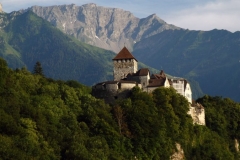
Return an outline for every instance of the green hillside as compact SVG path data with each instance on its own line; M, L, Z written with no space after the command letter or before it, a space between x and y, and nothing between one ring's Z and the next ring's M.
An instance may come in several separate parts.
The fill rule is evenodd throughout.
M150 66L158 69L162 69L172 75L183 77L197 81L204 93L215 96L217 95L232 98L240 102L240 88L239 84L240 80L240 32L232 33L224 30L200 31L178 30L173 31L165 31L159 34L143 40L138 43L134 46L134 51L133 53L137 59Z
M197 100L206 106L206 118L207 126L193 125L191 117L187 114L189 105L186 99L171 88L161 88L157 89L151 94L142 91L138 88L133 89L131 95L128 99L120 100L112 106L105 104L103 100L96 99L90 95L90 89L74 81L58 81L51 79L47 79L40 75L31 73L25 69L12 70L8 68L6 62L0 58L0 146L0 159L68 159L84 159L82 160L103 159L119 160L128 159L137 159L141 160L150 159L168 159L176 151L175 144L180 144L184 152L184 158L189 159L201 160L204 159L225 159L230 160L239 159L239 154L234 146L234 139L239 141L240 137L240 105L229 99L224 99L217 97L206 96Z
M66 80L71 79L77 80L85 84L91 85L96 82L110 78L110 60L114 55L114 53L109 51L103 50L80 42L64 34L49 23L41 18L38 17L30 11L16 16L9 22L2 32L1 38L5 40L3 44L4 48L1 52L2 57L6 59L12 68L26 66L29 70L33 69L34 64L38 61L41 63L46 76L53 78Z
M57 79L68 80L72 79L88 85L92 85L98 82L108 80L112 80L112 59L115 55L115 53L92 46L81 42L72 37L66 35L48 22L37 16L29 10L27 13L14 12L10 14L0 14L5 19L5 23L0 25L4 28L0 32L0 56L6 60L11 68L21 68L25 66L30 70L33 70L34 65L38 60L42 65L45 76ZM148 67L141 63L140 62L139 67ZM151 72L158 72L152 68L151 68Z

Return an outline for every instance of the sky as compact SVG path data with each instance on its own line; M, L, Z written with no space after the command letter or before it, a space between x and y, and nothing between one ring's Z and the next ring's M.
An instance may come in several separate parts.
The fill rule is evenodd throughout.
M78 6L89 3L94 3L99 6L109 7L114 8L120 8L124 10L129 11L139 18L144 18L152 14L155 14L162 19L168 23L185 29L194 30L201 30L206 31L214 29L224 29L233 32L240 31L240 0L60 0L56 1L50 0L0 0L3 8L3 11L9 13L13 11L17 11L21 9L26 9L34 5L43 6L61 5L68 4L75 4Z

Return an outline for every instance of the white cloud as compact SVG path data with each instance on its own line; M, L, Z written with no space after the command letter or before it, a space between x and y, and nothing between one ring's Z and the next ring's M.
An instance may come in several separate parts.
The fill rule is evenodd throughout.
M182 10L182 11L175 12L169 15L166 19L168 23L171 23L180 27L185 28L197 30L211 30L216 28L217 29L226 29L233 32L235 31L239 31L240 29L240 23L239 19L240 11L240 1L238 0L218 0L220 1L211 2L201 6L197 6L191 9Z

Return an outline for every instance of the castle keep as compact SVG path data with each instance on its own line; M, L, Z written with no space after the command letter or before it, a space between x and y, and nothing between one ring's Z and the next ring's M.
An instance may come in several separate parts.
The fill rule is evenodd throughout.
M146 92L150 93L154 90L159 87L173 87L178 93L182 95L188 100L189 104L189 110L188 114L192 116L194 123L202 125L205 125L205 114L204 107L197 103L197 104L192 102L192 93L190 85L186 79L177 77L170 77L165 74L162 69L159 74L154 74L150 75L150 72L148 68L142 68L138 70L138 66L137 61L134 57L128 50L125 46L113 59L113 77L114 77L113 81L109 81L103 82L97 84L92 87L92 91L93 95L104 100L109 103L113 102L119 98L128 98L130 91L133 87L137 86Z
M113 71L114 81L120 81L122 79L126 78L126 76L130 73L136 73L138 68L137 63L137 61L133 56L127 49L125 46L117 55L113 60L113 64L114 66Z

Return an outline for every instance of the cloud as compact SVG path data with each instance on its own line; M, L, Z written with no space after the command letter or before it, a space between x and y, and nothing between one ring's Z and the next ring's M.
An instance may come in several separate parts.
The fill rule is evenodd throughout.
M240 11L240 1L238 0L227 0L229 1L222 0L218 0L220 1L210 2L204 5L198 6L193 7L195 8L182 10L183 11L174 12L167 17L166 18L168 23L171 23L177 26L184 28L192 29L197 30L211 30L216 28L217 29L226 29L233 32L235 31L239 31L240 29L240 23L239 19Z

